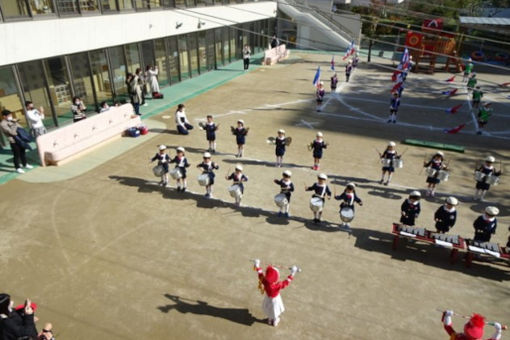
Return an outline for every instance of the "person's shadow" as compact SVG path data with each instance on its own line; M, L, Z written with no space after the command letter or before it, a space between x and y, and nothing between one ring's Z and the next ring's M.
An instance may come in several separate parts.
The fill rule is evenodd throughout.
M190 313L200 315L206 315L225 319L232 322L238 323L243 325L250 326L257 322L263 323L265 321L255 318L245 307L244 309L238 308L223 308L210 305L206 302L198 300L191 300L168 294L163 295L174 303L157 307L162 313L168 313L172 310L175 310L181 313Z

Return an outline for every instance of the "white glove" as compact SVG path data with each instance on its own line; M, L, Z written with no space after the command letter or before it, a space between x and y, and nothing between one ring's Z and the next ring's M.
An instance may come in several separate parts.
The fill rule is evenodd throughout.
M289 275L293 276L297 273L299 269L298 268L296 265L294 265L290 268L291 270L291 274Z
M258 268L260 267L260 259L255 259L254 262L254 266Z

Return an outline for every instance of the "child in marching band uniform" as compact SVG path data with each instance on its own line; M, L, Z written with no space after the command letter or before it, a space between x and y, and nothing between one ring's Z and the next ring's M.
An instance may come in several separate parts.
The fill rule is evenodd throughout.
M396 143L391 140L388 144L386 149L380 157L381 160L386 160L387 163L383 163L382 171L382 175L381 179L379 183L381 184L388 185L391 179L393 174L395 171L395 167L394 160L400 158L401 156L397 154L395 149ZM386 181L384 181L386 172L388 173L388 177Z
M319 112L321 111L321 107L325 94L324 83L321 81L318 85L316 92L316 108L317 112Z
M349 59L347 64L345 68L346 83L347 82L349 82L350 76L353 69L352 62L352 61L353 60Z
M447 170L447 166L444 163L444 155L441 151L437 151L429 162L424 162L424 167L429 168L436 170L432 176L428 175L426 182L428 183L427 188L427 195L434 197L436 185L440 183L440 179L438 178L440 170Z
M316 197L321 199L324 207L326 196L329 200L332 195L328 185L326 184L327 179L327 175L322 173L318 175L318 181L309 187L304 186L306 191L314 191L312 197ZM315 224L321 222L322 210L324 209L320 209L320 210L316 212L314 210L314 218L313 220Z
M254 268L257 272L259 279L259 288L264 296L264 300L262 306L264 312L268 318L268 324L276 327L280 321L280 316L285 310L283 302L280 293L280 291L288 286L292 281L295 275L300 269L295 265L290 268L291 271L289 276L284 281L278 282L280 277L278 269L270 265L266 269L265 276L260 266L260 260L256 259L254 262Z
M168 186L168 176L169 168L168 164L170 161L170 157L165 151L167 147L164 145L160 145L158 148L159 152L155 154L155 156L151 158L151 163L155 161L156 160L158 160L158 165L163 167L163 173L161 176L161 180L159 184L164 187Z
M387 123L396 123L396 118L398 111L400 103L400 98L398 93L396 92L394 92L390 102L390 115L388 120Z
M237 128L231 127L232 135L233 133L236 137L236 143L238 148L238 152L236 155L237 158L243 157L244 145L246 141L246 136L248 132L249 128L245 128L244 123L245 122L241 119L237 121Z
M434 219L436 223L435 227L438 233L446 233L455 225L457 216L456 206L458 205L458 200L454 197L451 196L446 199L445 204L437 209L434 215Z
M233 185L238 185L241 191L241 195L240 196L235 198L237 207L238 206L240 206L241 202L242 196L244 193L244 187L243 183L249 180L248 179L243 173L243 167L239 164L235 166L235 171L228 176L225 176L226 180L233 180Z
M175 168L178 168L181 174L181 178L177 179L177 191L180 192L185 192L187 187L187 175L186 170L190 165L188 162L187 158L185 156L185 150L183 147L179 147L176 149L177 153L176 157L171 160L170 163L175 163Z
M309 146L309 150L313 150L314 166L311 168L314 170L319 170L320 166L320 159L322 158L323 150L327 148L328 144L323 140L323 136L322 132L317 132L316 137L316 138Z
M275 139L275 146L276 164L277 168L282 166L283 158L284 155L286 150L286 143L285 130L281 129L277 131L277 135L278 135Z
M202 168L203 172L201 173L206 174L208 174L209 178L209 183L206 187L206 192L205 197L208 198L212 198L212 187L214 184L214 180L215 176L214 171L219 169L219 167L216 163L211 161L211 155L208 151L203 154L203 162L197 165L197 168Z
M214 153L216 152L216 141L215 143L216 137L216 132L218 129L219 125L217 125L213 122L213 118L212 115L207 115L207 121L205 125L204 124L204 129L206 132L206 139L208 140L209 146L208 151Z
M405 199L401 206L401 215L400 222L405 225L411 226L415 226L415 220L419 215L421 211L420 201L421 195L419 191L412 191L409 196L409 198Z
M452 317L455 313L451 310L447 310L443 312L442 319L443 325L445 330L450 337L450 340L481 340L484 335L484 327L486 324L494 326L496 332L489 338L486 340L500 340L502 335L502 327L500 323L494 322L486 323L485 319L482 315L478 314L474 314L464 326L463 333L458 333L453 329L452 322Z
M341 200L340 206L340 210L346 207L351 208L354 213L355 208L354 204L355 202L362 206L363 204L362 200L357 196L355 189L355 184L351 182L350 184L349 182L341 195L334 196L335 200ZM345 225L349 227L349 223L343 223L343 225Z
M278 216L282 216L282 209L283 211L283 216L287 218L289 218L290 203L291 198L291 194L294 190L294 186L291 180L292 173L288 170L287 170L283 172L282 176L283 178L279 180L275 179L274 182L275 184L279 185L281 190L280 193L285 195L287 199L287 204L279 210Z
M492 234L495 234L497 226L497 221L496 217L499 213L499 208L492 206L488 206L485 210L484 214L478 217L475 221L473 225L475 230L474 239L475 241L484 242L489 242Z
M484 175L482 178L476 181L476 190L474 200L479 200L484 201L485 196L491 185L487 182L488 176L500 176L502 171L496 171L493 165L496 159L492 156L487 156L485 159L485 163L476 170Z
M338 80L338 79L336 71L332 77L331 76L330 83L331 93L335 93L337 88Z

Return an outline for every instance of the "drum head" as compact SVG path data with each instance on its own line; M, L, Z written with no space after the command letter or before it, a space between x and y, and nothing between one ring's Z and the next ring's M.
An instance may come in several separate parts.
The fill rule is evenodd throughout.
M340 217L343 222L349 222L353 220L354 216L354 211L353 209L348 207L345 207L340 210Z

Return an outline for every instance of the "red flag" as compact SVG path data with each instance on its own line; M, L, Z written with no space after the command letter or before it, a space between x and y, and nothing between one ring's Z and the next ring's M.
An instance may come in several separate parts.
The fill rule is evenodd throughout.
M461 130L466 126L466 123L463 123L451 129L444 129L443 131L448 134L455 134L459 132Z
M461 104L457 105L453 107L446 110L447 113L455 114L462 106L464 104Z
M400 82L396 84L395 84L391 90L390 92L392 93L397 91L402 85L402 83Z
M450 97L455 95L458 90L459 89L451 89L453 90L443 91L442 94L447 96Z
M455 75L453 75L453 76L447 79L446 82L454 82L455 78Z

